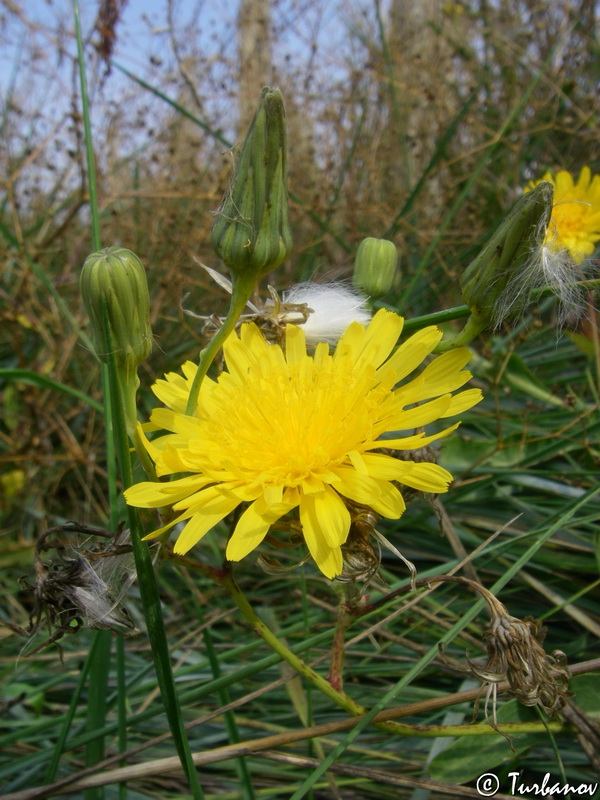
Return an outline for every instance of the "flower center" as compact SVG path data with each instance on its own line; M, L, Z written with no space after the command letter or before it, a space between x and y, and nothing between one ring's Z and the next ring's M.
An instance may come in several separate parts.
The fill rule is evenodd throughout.
M332 359L328 356L321 366L308 357L302 365L287 366L278 371L264 374L250 372L242 382L228 373L222 373L214 395L216 410L203 426L208 445L206 452L212 468L216 464L232 473L246 484L296 486L305 481L347 461L349 451L357 450L377 435L377 410L381 402L381 390L365 391L365 375L356 375L351 367L332 369ZM371 386L375 372L371 369Z

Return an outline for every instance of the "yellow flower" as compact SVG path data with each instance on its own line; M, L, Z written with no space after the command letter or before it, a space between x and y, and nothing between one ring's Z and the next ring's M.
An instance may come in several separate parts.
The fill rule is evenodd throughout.
M332 355L324 342L318 344L313 355L307 355L304 332L300 326L286 325L285 351L278 344L268 344L255 324L243 324L239 336L233 333L223 345L227 368L215 381L204 378L195 414L185 415L187 399L197 367L189 361L182 366L183 376L172 372L152 387L157 397L169 407L153 410L150 427L170 431L145 444L160 476L191 473L169 482L142 482L124 492L128 504L148 508L172 505L178 517L146 538L157 536L178 522L187 521L176 542L174 552L184 554L240 503L249 504L241 515L226 548L226 559L238 561L253 551L282 516L297 508L304 539L320 571L330 579L342 574L342 547L348 535L352 519L345 500L368 507L385 518L399 518L406 506L395 481L424 492L445 492L453 476L437 464L401 460L375 451L383 447L409 451L452 433L459 423L432 434L420 433L405 435L406 431L464 412L480 400L481 392L473 388L453 395L472 375L463 368L471 357L468 348L458 348L434 359L421 373L399 388L393 388L430 354L443 334L433 326L415 333L391 355L403 327L403 318L381 309L366 328L355 321L345 331ZM379 438L392 431L392 438Z
M548 171L541 180L550 182L554 188L554 207L545 242L550 249L556 251L567 250L576 263L580 263L595 251L595 244L600 238L600 175L592 175L589 167L585 166L581 171L576 184L569 172L562 170L554 176ZM529 189L540 183L541 181L530 182Z

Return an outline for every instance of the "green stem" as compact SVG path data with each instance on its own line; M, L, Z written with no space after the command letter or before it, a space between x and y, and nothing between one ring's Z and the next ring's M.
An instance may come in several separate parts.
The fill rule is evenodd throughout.
M335 624L334 637L331 652L331 659L328 680L333 687L341 691L343 688L343 670L345 654L345 635L348 628L353 620L352 616L348 613L348 608L346 592L341 596L337 611ZM342 588L346 589L348 585L344 584Z
M118 725L118 746L119 752L124 753L127 749L127 690L126 673L125 650L124 639L121 637L116 637L116 657L117 679L117 703ZM124 782L119 785L119 800L126 800L127 796L127 784ZM122 759L118 764L123 767L126 765L126 760Z
M172 735L183 769L187 776L194 800L203 800L203 793L193 761L183 721L172 670L157 581L148 545L143 541L144 532L138 509L127 505L127 516L140 594L159 686ZM105 404L112 407L116 447L120 465L123 488L127 488L133 484L133 474L127 429L126 412L123 403L125 388L121 385L122 373L115 361L113 344L111 340L107 306L105 302L103 314L103 347L108 356L108 387L111 402Z
M487 324L486 320L473 313L468 319L463 329L454 336L444 338L437 346L434 351L436 353L443 353L461 346L467 345L486 328Z
M141 464L149 480L156 481L157 477L154 465L144 445L138 425L136 398L139 381L136 369L121 368L117 370L119 375L118 384L121 398L120 404L123 409L127 436L133 444Z
M231 573L227 572L218 581L226 588L244 617L254 630L269 646L276 653L297 672L308 680L327 697L352 715L357 716L365 713L365 709L345 694L337 690L324 678L316 672L284 645L281 641L259 617L237 585Z
M412 726L394 721L379 722L372 720L376 713L373 709L367 710L343 692L336 689L324 678L316 672L287 647L275 633L261 620L237 585L230 571L214 577L229 593L244 617L254 630L269 646L277 654L297 672L337 705L353 716L364 716L367 722L388 733L404 736L413 736L418 735L434 737L449 729L443 726L433 726L424 733ZM452 729L452 735L464 735L464 730L473 726L457 726ZM480 726L480 731L490 726L486 723ZM384 702L377 705L377 711L384 707ZM437 644L434 649L437 654ZM470 619L476 614L472 613Z
M447 322L471 316L471 309L466 305L461 305L440 311L434 312L405 320L403 330L404 333L412 332L423 328L429 325L438 325ZM550 287L540 287L532 292L532 300L537 301L546 297L551 297L554 293ZM587 290L592 290L600 287L600 279L592 279L590 280L574 282L574 286L580 287Z
M471 310L466 304L441 311L427 314L405 320L403 328L404 333L412 332L421 329L430 325L438 325L450 321L471 316Z
M255 284L254 278L250 281L236 275L233 279L232 294L228 313L221 327L206 348L201 352L199 365L191 387L186 409L186 414L190 415L194 413L196 408L201 384L221 346L233 330L251 295Z
M93 250L100 250L101 242L96 180L95 162L90 118L85 69L85 62L78 0L73 0L73 8L76 33L80 85L87 167L87 178L90 200L92 246Z

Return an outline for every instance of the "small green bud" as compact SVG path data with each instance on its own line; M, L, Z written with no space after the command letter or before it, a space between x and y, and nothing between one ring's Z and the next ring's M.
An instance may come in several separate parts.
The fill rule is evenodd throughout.
M262 92L258 108L249 128L238 157L234 176L211 229L211 241L214 249L233 273L256 280L277 267L289 256L292 250L292 237L288 222L287 155L285 114L281 92L276 88L264 87Z
M395 244L388 240L369 237L363 240L359 246L356 254L353 278L353 283L356 288L363 291L371 297L381 297L392 289L398 263L398 253Z
M485 246L466 269L460 280L463 299L482 326L489 324L498 325L507 317L517 317L524 309L531 297L531 271L540 261L547 229L551 217L554 191L551 183L544 181L519 199Z
M109 339L118 368L127 370L134 369L149 356L152 345L152 336L149 317L149 295L145 270L140 260L132 251L119 247L109 247L91 254L87 258L82 269L80 280L81 294L92 324L92 337L96 354L105 364L108 360L106 349L107 334L104 330L105 321L108 322Z

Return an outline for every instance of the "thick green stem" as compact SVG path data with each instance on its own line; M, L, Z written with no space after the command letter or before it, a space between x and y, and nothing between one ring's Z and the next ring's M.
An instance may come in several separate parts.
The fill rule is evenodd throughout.
M486 328L487 324L486 320L473 313L468 319L463 329L454 336L450 337L445 337L437 346L434 351L436 353L443 353L455 348L467 345Z
M154 465L142 441L138 425L136 398L139 381L137 369L133 370L126 368L118 369L118 383L120 394L120 403L124 413L126 433L134 448L142 466L149 480L156 481L157 477Z

